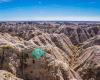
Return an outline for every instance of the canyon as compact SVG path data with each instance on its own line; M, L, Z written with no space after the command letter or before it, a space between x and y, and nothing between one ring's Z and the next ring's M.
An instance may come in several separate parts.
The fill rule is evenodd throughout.
M49 21L42 22L44 21L37 21L31 22L33 21L25 21L17 22L11 21L13 22L0 22L0 76L1 80L100 80L100 23L98 22L79 22L55 21L47 22ZM38 47L39 47L45 51L45 53L40 59L36 59L32 54L32 50L33 50Z

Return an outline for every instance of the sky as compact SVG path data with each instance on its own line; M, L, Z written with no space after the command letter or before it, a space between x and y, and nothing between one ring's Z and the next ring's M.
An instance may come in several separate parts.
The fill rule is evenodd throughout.
M0 21L48 21L46 20L55 21L100 21L100 0L0 0Z

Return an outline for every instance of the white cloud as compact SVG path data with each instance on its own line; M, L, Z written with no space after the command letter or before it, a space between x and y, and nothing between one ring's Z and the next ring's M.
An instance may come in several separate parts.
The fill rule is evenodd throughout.
M52 20L50 21L55 20L60 21L58 20L65 21L100 21L100 16L98 17L94 17L82 16L68 16L64 17L63 16L59 17L36 17L35 20L45 20L43 21L48 20Z
M2 20L7 21L100 21L100 16L96 17L92 17L84 16L85 17L81 16L72 16L66 17L68 16L64 17L63 16L61 17L34 17L30 16L32 17L15 17L7 18L3 19L2 17Z

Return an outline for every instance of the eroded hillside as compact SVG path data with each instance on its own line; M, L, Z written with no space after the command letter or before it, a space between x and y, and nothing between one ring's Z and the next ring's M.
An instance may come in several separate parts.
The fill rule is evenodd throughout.
M24 80L100 80L100 34L100 25L95 23L96 24L79 24L63 22L64 23L56 22L1 22L0 25L0 71L2 75L4 74L4 71L1 70L4 70L10 72L14 75L13 76L19 77L18 80L20 80L19 78L23 79ZM33 50L37 47L38 47L42 48L45 52L45 54L38 60L32 56L32 50ZM1 77L4 80L9 80L5 77L11 77L9 76L5 76L5 75ZM13 78L12 78L12 80L17 80Z

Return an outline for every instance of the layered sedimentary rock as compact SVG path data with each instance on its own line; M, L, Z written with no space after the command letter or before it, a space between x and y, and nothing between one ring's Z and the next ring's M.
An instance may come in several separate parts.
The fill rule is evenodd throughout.
M4 69L10 71L14 74L27 80L27 79L31 80L31 79L35 80L39 79L44 80L50 79L50 80L54 79L55 80L58 78L58 80L60 79L64 80L70 77L74 78L74 76L68 74L71 73L71 72L69 68L69 63L73 57L74 56L73 51L73 46L68 37L67 37L63 34L43 34L35 37L28 41L22 40L24 39L19 39L15 37L15 38L10 35L6 33L1 35L2 38L0 39L1 43L1 69ZM44 56L39 60L37 60L34 62L33 63L33 58L31 54L32 50L36 47L40 47L46 51ZM66 76L65 78L63 77L64 75ZM65 72L65 73L62 72L66 71ZM77 72L76 74L78 75Z
M68 26L64 26L60 27L56 32L59 33L63 33L69 36L69 37L72 41L75 45L76 44L81 43L94 36L98 34L100 34L100 26L84 26L86 27L82 26L76 26L70 27L72 26L66 27Z
M82 43L83 48L87 48L95 45L100 45L100 35L97 35L87 40Z
M87 80L91 79L95 80L99 80L100 79L99 75L100 77L100 46L95 45L95 46L90 47L84 50L80 56L79 57L77 61L76 60L76 65L74 66L74 70L78 72L79 73L83 80Z
M91 24L87 22L87 23L82 22L84 23L82 23L78 22L80 23L75 23L71 22L73 23L61 22L62 23L58 22L17 22L19 23L15 22L7 22L9 23L4 22L6 23L1 23L0 32L7 32L13 35L19 36L27 40L28 40L36 35L40 35L41 33L42 32L52 34L52 33L56 33L58 34L63 33L67 35L71 40L73 44L77 44L81 43L94 36L99 35L100 35L100 24L92 23L91 21Z
M2 70L0 70L0 80L23 80L23 79L18 78L14 75L9 72Z
M100 80L100 60L99 62L100 56L100 40L99 42L100 37L99 32L100 34L100 27L97 25L93 25L89 26L85 25L85 27L83 27L79 25L71 25L64 23L67 25L60 24L59 22L59 25L54 23L49 23L44 24L36 23L23 23L23 22L19 24L19 23L14 22L12 23L2 23L2 25L0 27L0 68L1 70L5 70L10 72L15 76L23 79L24 80L92 80ZM39 47L45 51L45 54L39 59L37 59L31 54L32 52L36 47ZM11 80L15 80L18 78L14 79L14 78ZM4 28L3 26L4 24Z

